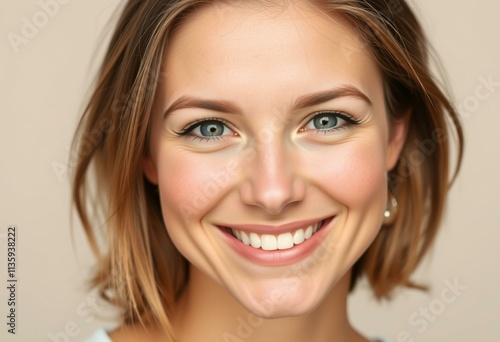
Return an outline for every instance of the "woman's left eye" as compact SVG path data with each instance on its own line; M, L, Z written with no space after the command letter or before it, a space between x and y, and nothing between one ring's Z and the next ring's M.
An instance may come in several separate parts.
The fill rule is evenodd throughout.
M347 127L358 124L360 120L357 120L346 114L338 112L322 112L316 114L307 124L301 131L308 130L314 130L318 132L322 131L327 132L340 129L340 128Z

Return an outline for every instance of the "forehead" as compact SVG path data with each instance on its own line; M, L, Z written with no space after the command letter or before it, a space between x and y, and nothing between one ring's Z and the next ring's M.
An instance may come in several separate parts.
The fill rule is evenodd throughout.
M325 12L306 1L289 1L276 6L269 3L261 5L254 1L238 2L234 4L218 3L202 7L190 15L177 30L167 46L165 66L168 75L169 93L183 85L196 88L199 82L207 89L220 87L221 84L229 84L233 90L259 79L263 82L272 82L275 87L286 85L288 91L299 90L320 83L345 83L352 84L369 93L379 88L381 83L379 70L370 51L359 34L339 15Z

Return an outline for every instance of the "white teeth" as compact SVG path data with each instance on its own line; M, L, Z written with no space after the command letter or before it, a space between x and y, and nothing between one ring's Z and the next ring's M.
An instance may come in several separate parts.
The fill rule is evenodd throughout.
M284 233L286 234L282 234L278 235L277 243L278 247L280 250L292 248L294 245L293 237L291 233Z
M313 232L312 226L309 226L305 231L304 236L306 240L310 238L312 236Z
M313 230L312 234L316 233L320 226L321 222L319 224L315 224L313 227Z
M278 246L276 237L274 235L264 234L263 234L261 238L262 249L265 250L276 250Z
M246 245L250 245L250 240L248 236L245 232L242 231L241 234L241 241Z
M269 234L264 234L260 236L253 232L248 234L243 231L232 229L231 230L234 236L239 240L246 245L257 249L261 248L268 251L289 249L296 245L300 244L312 237L322 225L323 221L321 221L304 229L299 229L292 233L289 232L277 235L277 236Z
M255 233L250 233L250 245L255 248L260 248L261 246L261 240L257 234Z
M296 231L293 236L293 240L294 244L299 244L303 242L304 242L305 238L304 237L304 230L302 229L300 229Z

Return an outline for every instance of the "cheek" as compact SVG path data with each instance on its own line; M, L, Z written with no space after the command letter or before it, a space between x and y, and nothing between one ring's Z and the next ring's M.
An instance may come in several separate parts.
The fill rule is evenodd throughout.
M316 161L317 166L314 169L316 173L316 179L320 180L322 188L337 202L349 208L350 211L354 209L362 209L367 210L371 207L375 210L380 210L380 202L385 202L385 189L387 186L387 179L385 167L385 152L384 145L380 139L358 139L332 148L327 155L323 155L320 161ZM384 203L381 208L385 207Z
M218 198L230 182L230 173L227 172L228 166L228 161L224 158L215 158L212 156L187 152L175 153L175 151L170 151L170 153L163 153L158 161L159 186L163 213L165 218L169 220L175 219L182 224L186 224L194 220L198 220L216 204Z

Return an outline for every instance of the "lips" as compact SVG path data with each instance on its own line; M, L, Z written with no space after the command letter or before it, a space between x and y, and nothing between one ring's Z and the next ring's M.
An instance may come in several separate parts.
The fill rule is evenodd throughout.
M312 237L322 226L324 222L323 220L311 224L291 231L278 234L260 234L254 231L247 231L230 228L230 230L233 236L244 244L252 247L256 249L261 249L266 251L285 250L301 244Z
M301 221L297 221L277 226L254 224L224 225L217 225L221 231L223 240L238 254L245 259L256 264L266 266L280 266L289 265L305 259L321 245L331 230L333 221L335 216L326 217Z

